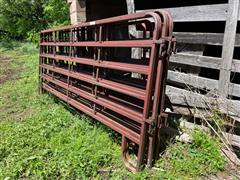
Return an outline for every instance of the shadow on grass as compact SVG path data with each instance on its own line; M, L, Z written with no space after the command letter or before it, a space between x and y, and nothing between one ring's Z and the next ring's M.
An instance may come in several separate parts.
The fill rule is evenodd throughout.
M121 145L121 135L110 128L99 122L86 114L82 112L76 108L70 105L64 101L61 100L54 96L50 94L49 95L54 99L55 103L57 103L63 105L63 107L74 115L78 115L77 116L81 117L83 116L88 118L84 118L85 121L92 126L94 126L98 128L102 129L109 134L109 136L112 140L114 142L119 145ZM78 119L81 120L80 118Z

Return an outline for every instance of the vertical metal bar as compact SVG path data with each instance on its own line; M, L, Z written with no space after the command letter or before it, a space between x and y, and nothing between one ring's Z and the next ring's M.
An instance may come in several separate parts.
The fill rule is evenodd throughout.
M68 62L68 72L67 83L68 87L67 90L67 94L68 102L70 98L69 97L69 93L70 79L70 75L72 68L72 63L68 61L67 64ZM71 59L73 55L72 53L73 51L72 50L73 46L72 48L73 38L73 30L71 29L69 33L70 40L71 44L69 48L69 58Z
M150 102L152 98L152 91L154 76L154 70L156 67L156 60L158 56L159 49L159 45L153 44L151 48L151 51L149 63L149 71L147 80L146 91L146 96L144 102L143 117L145 122L149 117L150 109ZM148 128L146 122L142 124L140 136L140 142L138 156L137 169L139 170L144 159L144 156L146 149L145 145L147 140L146 138L147 128ZM155 16L155 14L153 14L153 16L155 19L155 25L153 33L153 39L156 40L159 38L160 34L159 34L161 27L161 20L159 16Z
M99 41L99 35L98 31L99 33L98 27L95 27L94 32L94 41L97 42ZM98 49L100 48L94 47L94 60L97 61L98 59ZM96 93L97 89L96 85L92 85L92 95L93 93L96 98ZM95 66L93 66L93 74L92 74L96 81L97 81L96 72L97 74L96 70L97 71ZM93 104L93 110L95 114L96 112L96 103Z
M56 52L56 30L54 33L54 44L55 44L53 48L53 53L54 57L53 62L53 68L57 67L56 66L56 58L55 60ZM56 78L55 77L55 72L52 72L52 79Z
M160 146L160 130L163 117L164 119L164 125L166 122L167 116L168 115L163 112L164 109L165 99L166 84L168 71L169 63L169 59L173 49L170 48L173 48L174 43L170 38L170 42L169 40L167 45L165 41L165 43L168 49L167 49L163 63L163 67L165 67L161 70L163 71L162 74L161 93L160 91L161 96L160 103L160 113L157 120L157 127L156 138L155 147L156 145L155 152L155 159L158 159L160 150L159 148ZM164 17L165 21L165 25L168 27L163 29L165 29L165 33L163 30L163 36L167 36L171 38L173 37L173 23L172 18L168 11L165 12L160 10L159 13L165 14Z
M157 124L156 124L157 122L156 121L158 117L159 104L160 98L161 85L162 77L163 65L162 60L161 58L158 62L157 74L155 86L154 99L153 104L152 115L151 119L153 120L152 124L153 123L154 128L156 128ZM149 167L151 167L153 162L152 163L153 157L153 152L155 148L154 149L155 143L155 134L156 130L157 129L153 129L154 133L152 138L150 138L149 146L148 157L148 162L147 162ZM161 50L160 51L161 53Z
M39 85L39 93L42 94L43 93L42 82L43 84L42 73L43 70L41 66L42 64L42 58L44 57L39 56L39 83L38 81ZM40 42L44 41L44 33L41 33L40 36ZM43 52L43 48L40 44L39 54L42 54Z
M42 87L41 89L42 83L42 78L41 75L42 77L41 70L41 63L42 65L41 60L42 57L40 55L42 52L41 53L42 49L41 51L42 46L40 45L39 46L39 75L38 79L39 77L38 82L38 88L40 95L42 92ZM40 33L40 44L42 42L42 33Z
M149 115L150 102L152 97L151 92L152 87L153 83L153 71L155 67L155 59L157 55L157 45L153 44L151 50L150 60L149 64L150 64L148 77L146 91L146 97L144 101L144 108L143 113L144 121L146 121L148 119ZM146 151L146 147L145 146L146 142L147 124L145 123L142 124L140 135L141 133L140 140L141 144L139 146L138 161L137 165L137 169L140 169L142 163L143 163L145 151Z
M99 26L98 35L98 41L101 42L102 40L102 31L103 27L101 26ZM98 63L100 63L101 55L101 49L103 48L99 47L98 46L97 53L97 59ZM100 81L98 80L99 76L99 70L100 72L98 65L96 68L96 78L95 76L96 82ZM97 98L97 95L98 87L99 86L95 85L94 94L95 98ZM94 103L95 109L96 107L96 103Z

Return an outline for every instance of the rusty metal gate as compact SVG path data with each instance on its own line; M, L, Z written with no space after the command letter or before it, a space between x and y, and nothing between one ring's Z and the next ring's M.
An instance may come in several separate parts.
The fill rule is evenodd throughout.
M157 156L159 152L159 132L162 119L166 119L167 116L163 113L164 105L165 82L168 66L168 60L174 46L172 31L173 26L172 19L168 12L158 10L121 16L85 23L80 23L75 25L42 31L40 37L40 60L39 64L40 74L40 88L41 92L48 92L104 124L122 135L122 154L124 163L127 168L132 171L138 171L143 163L148 163L150 167L153 161ZM142 38L131 37L128 32L130 27L134 27L137 32L142 32ZM131 52L133 48L141 52L140 57L136 59L131 57ZM136 154L136 163L132 162L129 155L130 146L132 146L131 151Z

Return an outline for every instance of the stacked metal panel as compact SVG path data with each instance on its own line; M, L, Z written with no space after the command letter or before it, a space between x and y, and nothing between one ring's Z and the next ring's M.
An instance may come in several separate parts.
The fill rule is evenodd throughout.
M127 168L132 171L138 171L141 167L146 162L151 166L154 159L157 158L159 151L159 133L162 120L166 118L164 111L164 104L165 84L167 73L169 57L174 47L174 40L172 36L172 32L173 26L172 19L167 11L152 11L121 16L84 23L80 23L75 25L53 29L45 30L41 32L39 73L40 81L40 88L41 92L48 92L104 124L122 135L122 150L123 160ZM142 37L136 39L127 34L130 27L135 27L137 31L142 31ZM139 48L141 53L138 59L131 58L131 52L132 48ZM137 155L135 163L129 157L130 151Z

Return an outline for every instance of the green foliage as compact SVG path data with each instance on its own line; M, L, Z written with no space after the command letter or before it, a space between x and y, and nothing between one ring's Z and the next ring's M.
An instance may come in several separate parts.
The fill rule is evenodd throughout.
M48 26L52 27L59 26L68 25L69 23L69 8L66 2L68 1L58 0L48 0L46 4L44 4L44 11L45 19L49 20L48 21Z
M227 115L223 114L216 109L212 109L211 112L212 116L211 118L212 122L211 124L213 128L214 128L217 133L221 134L221 132L226 131L226 127L225 124L230 123L228 124L233 124L232 120Z
M1 57L10 58L15 59L18 68L20 68L17 80L8 81L0 86L0 129L1 134L0 153L0 179L9 178L9 179L30 178L36 179L43 178L55 179L60 178L72 178L70 179L89 177L93 177L97 175L99 169L109 166L113 163L120 162L121 158L120 153L120 148L112 140L109 133L106 132L103 127L91 124L88 117L73 115L61 105L57 104L51 96L38 94L38 81L37 76L38 66L37 48L28 43L23 44L13 43L13 50L6 51L1 47Z
M38 50L35 45L29 43L10 42L0 42L0 79L6 68L10 68L14 70L11 75L15 74L14 78L0 85L0 130L1 134L0 153L0 180L5 178L12 179L81 179L87 178L109 179L186 179L195 178L224 170L225 162L220 152L220 143L213 137L204 132L198 130L193 132L193 142L190 144L183 144L179 142L170 143L165 153L156 164L155 168L151 170L146 168L141 172L134 174L127 171L123 166L121 162L121 155L119 142L115 137L115 133L97 123L93 123L88 117L81 115L76 115L72 114L52 97L46 94L42 95L38 95ZM3 64L3 59L7 59L10 64Z
M4 37L0 42L0 47L3 49L13 49L14 46L13 41L11 41L9 37Z
M67 24L69 23L69 13L67 1L63 0L30 0L32 1L26 0L0 0L0 30L8 32L8 36L12 38L21 39L26 39L30 40L34 42L37 41L37 36L36 38L37 33L41 30L49 27Z
M81 121L76 117L72 118L71 114L67 112L62 106L56 106L44 111L36 116L28 117L25 122L2 123L0 127L2 134L2 141L0 147L0 153L1 161L0 165L2 172L0 170L0 176L5 177L18 178L22 177L49 178L68 177L68 178L97 176L97 170L101 167L111 163L111 160L114 155L114 146L106 133L99 128L90 126L84 120L88 118L80 117L83 121Z
M32 42L36 44L39 42L40 36L39 38L39 33L37 31L33 30L32 30L28 32L27 35L27 40L30 42Z
M169 145L166 156L160 159L156 166L160 169L160 174L167 178L173 179L181 177L190 178L194 177L203 176L214 173L224 170L226 162L222 156L220 150L220 144L217 139L216 139L204 132L200 130L195 130L192 135L193 137L193 142L190 144L183 144L179 142Z

